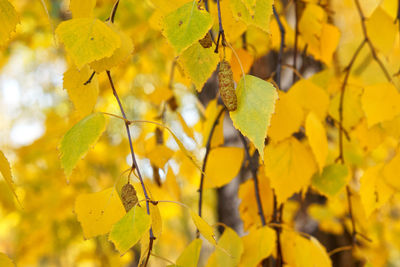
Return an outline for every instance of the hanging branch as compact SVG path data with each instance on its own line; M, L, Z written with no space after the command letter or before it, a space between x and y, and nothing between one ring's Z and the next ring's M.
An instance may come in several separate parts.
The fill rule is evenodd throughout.
M216 44L216 48L214 52L218 54L219 42L222 37L221 43L224 48L226 45L225 35L224 32L223 28L221 15L220 0L217 0L218 13L219 27L219 31L217 40Z
M350 76L351 70L357 58L365 44L368 42L365 38L358 47L352 57L349 63L344 70L346 73L341 87L341 91L339 107L339 147L339 155L336 161L338 161L342 164L344 164L343 143L344 130L343 123L344 118L343 113L344 97L345 91L349 76ZM349 215L351 220L352 226L352 234L351 232L352 240L352 247L356 246L356 236L357 234L355 220L353 214L352 204L351 197L351 191L349 186L347 184L346 188L348 204Z
M199 188L198 190L199 194L198 211L199 216L201 217L202 215L202 205L203 193L204 177L208 156L211 149L211 141L215 130L217 125L219 124L219 121L221 117L225 110L225 108L222 108L216 117L213 124L208 137L206 145L206 153L203 162ZM197 231L197 236L199 236L199 231Z
M295 34L294 45L293 64L293 70L297 70L297 56L299 31L299 27L298 23L299 19L299 11L298 0L294 0L295 16ZM295 71L293 71L292 82L293 85L297 80L297 76Z
M356 4L359 16L360 16L362 29L364 37L364 41L367 42L368 45L370 49L372 55L374 59L378 64L389 82L393 83L391 76L381 60L379 59L374 46L373 45L368 35L367 31L366 24L365 25L366 18L362 10L360 5L359 0L355 0L355 4Z
M249 167L253 177L254 187L258 211L262 225L262 226L266 226L266 221L262 206L262 203L259 189L258 176L259 158L259 154L257 150L256 150L252 156L250 154L248 145L246 139L238 130L239 136L243 144L244 149L246 153L247 160L249 163Z
M119 97L114 85L111 75L109 70L106 71L108 77L111 88L112 88L113 94L117 101L120 109L120 111L125 121L125 125L129 143L132 160L132 165L131 170L136 169L139 179L146 201L146 210L148 215L150 215L150 210L149 203L150 199L147 192L146 188L144 184L142 176L138 166L134 152L131 135L130 132L129 123L126 116L125 112ZM146 266L150 255L153 243L155 237L153 233L152 228L150 228L149 233L150 237L149 246L149 251L144 266Z
M282 63L283 55L285 44L285 30L282 24L278 14L276 10L274 5L271 7L273 8L273 12L278 24L281 38L280 44L280 48L278 56L278 63L276 69L276 78L277 84L280 89L281 85L281 75Z

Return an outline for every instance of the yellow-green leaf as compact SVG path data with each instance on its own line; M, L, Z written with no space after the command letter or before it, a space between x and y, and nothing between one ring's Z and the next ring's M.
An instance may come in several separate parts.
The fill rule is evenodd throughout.
M19 21L18 15L13 5L7 0L0 0L0 26L1 24L0 31L0 47L1 47L6 44L10 37L10 34L16 29L16 25L20 22Z
M393 119L396 115L400 114L400 94L394 85L390 83L375 84L377 85L366 86L361 100L363 109L367 118L368 128L378 123L386 121Z
M226 226L222 235L218 241L218 245L215 250L208 259L206 267L216 267L233 266L237 266L239 262L244 249L243 242L242 240L234 230Z
M386 55L390 55L393 50L396 37L398 33L398 25L395 24L389 14L379 6L366 21L366 25L368 36L373 43L374 47ZM384 34L382 34L382 29L384 29Z
M241 167L244 156L244 152L242 148L232 147L220 147L211 150L208 155L206 167L205 172L205 179L204 188L211 188L220 187L229 183L238 173Z
M165 16L163 23L164 25L164 34L172 46L176 51L179 54L194 43L203 37L211 27L213 23L213 20L210 14L204 10L200 9L197 5L196 1L192 1L183 5L174 11Z
M176 262L176 266L189 267L197 267L201 249L202 244L202 240L198 238L196 238L188 245L179 257Z
M109 188L99 192L79 195L75 202L75 212L80 223L85 237L89 238L108 233L113 225L123 217L125 213L125 210L118 195L118 194L114 188Z
M211 244L216 245L215 235L214 234L213 229L207 222L194 212L192 211L190 211L191 216L193 221L197 228L207 241L208 240Z
M230 112L230 115L234 125L240 132L251 140L259 152L263 159L264 142L267 135L267 131L270 124L271 116L275 108L275 102L278 96L277 92L274 86L270 83L251 75L245 75L240 81L237 87L237 92L238 106L236 111Z
M312 176L316 170L316 165L309 149L295 138L292 137L277 144L268 145L265 150L265 173L270 179L272 188L274 188L277 198L278 203L283 203L293 194L301 190L310 184Z
M85 82L88 80L92 73L92 70L86 65L79 71L75 66L71 66L64 74L63 81L63 87L67 90L69 97L73 103L77 112L81 116L85 116L92 112L95 105L97 101L99 91L98 84L98 79L95 75L91 80L91 82L85 85Z
M348 169L345 165L339 164L333 164L325 167L321 174L317 173L312 177L312 184L317 190L326 195L330 197L334 197L346 184L348 175Z
M64 169L64 172L68 179L71 174L73 169L81 158L88 152L89 148L95 144L105 129L106 120L102 113L92 113L84 118L72 127L64 136L61 142L60 148L61 156L61 164Z
M17 200L18 202L18 198L15 192L15 185L12 179L12 175L11 168L10 164L8 160L5 156L4 154L0 149L0 172L10 189L13 193Z
M117 250L122 254L123 254L138 242L145 232L150 229L151 223L151 218L146 212L144 207L135 206L128 213L127 212L123 218L113 225L109 236L109 240L113 242Z
M325 165L326 160L328 153L328 144L327 139L326 132L324 127L316 115L311 111L306 118L305 126L306 134L308 138L310 146L318 164L320 172Z
M253 25L258 27L268 33L269 33L270 19L272 12L272 8L273 0L261 0L251 1L254 2L250 5L248 1L245 3L241 0L230 0L232 12L235 17L242 20L244 22L249 25Z
M121 46L115 50L111 56L96 60L90 63L90 67L98 73L107 70L109 70L114 67L127 60L131 54L133 50L133 46L131 38L120 30L119 31L113 23L110 27L119 37L121 41Z
M2 253L0 253L0 266L5 267L15 267L15 265L12 261L6 254Z
M62 22L56 29L56 34L59 39L65 46L68 53L74 61L79 70L86 64L96 60L111 56L115 50L121 46L121 40L118 34L113 31L107 24L97 19L85 18L79 18Z
M244 247L244 251L239 264L240 267L254 267L258 265L261 261L269 256L272 252L275 246L276 234L274 230L269 227L265 226L258 229L252 229L248 235L242 237Z
M203 48L199 42L195 42L192 46L185 50L179 58L179 60L182 65L185 72L189 77L194 84L199 93L202 89L204 84L212 74L216 67L219 61L218 53L217 55L212 48Z
M72 15L73 18L88 18L93 17L93 12L94 8L96 5L96 0L83 0L85 1L79 0L70 0L70 8Z

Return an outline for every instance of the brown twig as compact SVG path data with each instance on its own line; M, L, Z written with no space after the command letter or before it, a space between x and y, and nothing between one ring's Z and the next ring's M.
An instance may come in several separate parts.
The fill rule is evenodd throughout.
M359 0L354 0L356 5L359 16L360 16L362 29L364 37L364 41L366 41L370 49L372 55L374 59L378 64L389 82L393 83L391 76L381 60L380 60L372 43L368 35L366 25L366 18L362 10Z
M297 72L297 55L298 45L299 27L298 23L299 19L299 5L298 0L294 0L295 16L295 33L293 59L293 70L296 70ZM295 71L293 71L292 82L293 85L297 80L297 76Z
M202 215L202 203L203 195L204 175L205 171L208 157L209 153L211 150L211 143L214 131L215 131L216 127L219 123L219 121L221 117L225 110L226 109L222 108L218 114L215 119L209 134L206 145L206 153L203 162L201 175L200 179L199 190L198 188L199 196L198 209L198 213L201 218ZM199 236L199 231L197 231L197 236Z

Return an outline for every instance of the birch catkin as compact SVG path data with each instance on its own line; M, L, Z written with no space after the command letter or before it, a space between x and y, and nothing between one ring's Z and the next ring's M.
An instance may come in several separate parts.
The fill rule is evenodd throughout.
M219 72L218 73L219 89L221 97L225 105L229 111L235 111L237 108L237 98L234 86L233 74L231 68L230 64L225 60L224 60L220 62Z
M136 191L134 187L129 183L123 186L121 192L121 196L124 207L126 211L127 212L138 203L138 200Z

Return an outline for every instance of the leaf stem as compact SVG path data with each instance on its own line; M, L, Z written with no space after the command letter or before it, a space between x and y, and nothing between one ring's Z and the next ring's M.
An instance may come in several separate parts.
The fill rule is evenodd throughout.
M218 53L219 44L220 38L222 38L221 43L224 48L226 45L226 43L224 31L222 23L221 11L220 4L220 0L217 0L218 13L219 27L219 31L217 40L216 44L216 48L214 52L217 53Z

